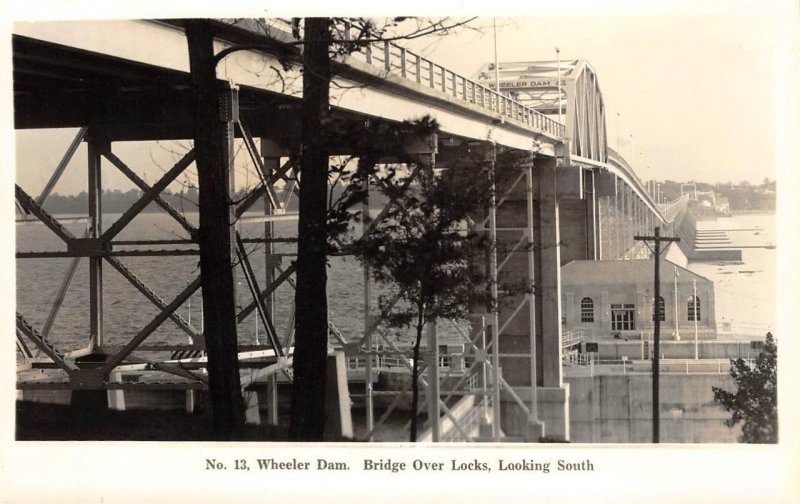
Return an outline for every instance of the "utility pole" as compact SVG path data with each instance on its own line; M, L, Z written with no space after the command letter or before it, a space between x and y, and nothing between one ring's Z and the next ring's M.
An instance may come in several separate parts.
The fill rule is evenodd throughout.
M676 237L662 237L660 234L660 227L656 226L654 230L654 236L634 236L635 241L653 242L654 268L654 304L655 308L654 312L654 338L652 368L652 415L653 429L652 433L653 443L659 443L660 434L659 433L660 426L659 409L659 361L660 339L660 311L662 307L660 303L660 264L661 242L676 242L681 241Z

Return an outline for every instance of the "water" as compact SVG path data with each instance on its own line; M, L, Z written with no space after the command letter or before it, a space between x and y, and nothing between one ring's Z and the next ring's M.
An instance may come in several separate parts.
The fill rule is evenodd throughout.
M110 265L103 263L105 340L107 344L125 344L159 313L159 309L149 301ZM330 257L328 266L329 318L348 340L354 340L363 334L364 326L363 271L359 263L352 257ZM39 331L43 326L72 259L17 259L17 308ZM89 289L88 260L82 258L48 339L64 350L74 350L86 345L89 332ZM119 257L122 262L168 304L199 272L199 256L178 256L174 257ZM185 231L168 215L161 213L145 213L139 215L117 236L115 240L145 240L187 238ZM17 251L67 250L63 242L40 223L17 224ZM285 282L276 290L274 321L279 336L283 339L290 327L294 290ZM145 344L168 343L188 343L188 336L168 319L146 340ZM239 326L239 341L244 344L255 343L257 330L260 342L264 343L264 329L254 310ZM199 290L177 310L199 332L201 327L201 296ZM265 286L264 244L246 244L260 289ZM244 308L252 299L241 270L237 268L237 305ZM243 238L263 236L263 224L243 224L240 231ZM276 223L275 234L279 237L293 237L296 223ZM405 329L393 330L394 340L410 344L411 332ZM377 308L377 296L388 292L387 287L373 286L372 310ZM65 226L79 237L85 230L86 224L71 222ZM293 253L295 244L275 244L275 253ZM103 214L103 226L106 230L121 215ZM282 257L282 268L288 267L294 257ZM190 213L186 217L196 225L198 216ZM178 245L163 248L187 248Z
M744 248L742 263L689 263L689 269L714 281L716 296L716 315L719 329L723 331L730 323L730 331L719 335L723 339L761 337L776 326L776 249ZM104 267L104 320L107 344L125 344L160 311L107 263ZM38 330L43 327L71 259L17 259L17 308ZM328 270L329 318L349 341L363 335L363 275L361 267L355 259L346 257L330 257ZM167 302L174 298L199 272L197 255L176 257L121 257L121 261ZM89 333L88 284L88 261L82 258L49 339L61 348L72 350L84 347ZM776 243L774 214L754 214L704 222L702 226L737 230L729 233L735 246L761 247ZM173 239L186 237L182 228L168 215L161 213L147 213L137 216L116 239ZM41 224L17 224L17 251L66 250L66 246ZM277 289L274 318L278 333L282 338L289 329L294 290L285 283ZM187 336L169 319L147 339L146 343L187 343ZM177 311L199 331L201 324L201 298L199 290ZM261 343L265 340L263 327L254 312L239 327L240 343L255 343L257 324ZM247 244L253 266L261 288L265 287L263 245ZM237 305L246 306L251 298L241 272L237 270ZM261 224L242 225L242 237L259 237L264 229ZM276 224L276 236L293 237L295 223ZM438 327L443 339L457 339L456 330L446 322ZM395 330L393 338L410 345L413 336L411 330ZM66 226L78 236L85 230L85 223L70 223ZM294 249L294 244L276 244L276 253L291 253ZM377 307L376 297L388 289L373 285L372 309ZM118 218L119 214L104 214L104 229ZM189 213L186 218L196 224L198 215ZM293 258L284 256L282 266L287 267Z
M721 339L764 337L767 331L774 331L777 315L776 307L777 249L768 247L777 244L775 214L749 214L698 222L698 229L726 229L734 247L742 247L742 262L690 262L689 269L713 281L715 289L716 318Z

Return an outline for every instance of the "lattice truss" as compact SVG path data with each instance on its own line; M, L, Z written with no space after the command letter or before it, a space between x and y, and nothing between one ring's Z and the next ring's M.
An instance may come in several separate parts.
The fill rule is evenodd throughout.
M194 150L190 149L152 185L148 183L113 152L111 144L85 127L80 129L40 194L35 198L16 184L16 201L20 223L40 222L60 239L67 250L17 251L18 260L69 258L70 262L43 327L37 328L18 310L16 342L21 358L19 388L108 389L145 388L204 389L207 385L205 346L202 331L178 312L200 287L199 273L172 299L168 301L123 262L124 257L152 257L197 256L197 227L162 196L163 192L193 165ZM272 221L297 218L286 211L291 198L297 194L297 179L292 159L279 166L267 167L241 114L231 114L228 123L228 151L246 157L258 176L258 183L231 209L237 228L232 262L241 270L250 294L250 301L242 306L236 317L240 324L255 310L266 335L265 344L247 346L240 354L241 365L249 371L243 378L244 389L260 378L281 372L291 380L292 320L282 338L272 320L271 296L281 283L292 281L293 266L282 269L272 252L270 237ZM103 265L109 265L158 309L158 313L123 345L107 344L104 322L103 284ZM89 168L89 211L87 217L66 219L86 222L85 232L80 237L45 209L46 202L82 142L87 144ZM51 332L83 258L89 261L89 335L85 345L76 349L60 348L51 341ZM105 159L141 191L141 196L108 228L102 226L101 181L101 158ZM156 204L177 223L185 235L172 239L142 240L118 239L119 234L150 204ZM267 246L266 260L272 263L265 288L259 287L246 245L254 244ZM168 319L188 336L188 344L147 344L146 340ZM265 222L265 237L242 239L237 227L245 222ZM120 383L119 372L156 371L152 380ZM262 197L265 201L265 215L261 218L243 215ZM230 89L225 100L238 110L237 89ZM102 362L83 362L82 357L101 352L105 357ZM42 374L25 373L31 368L53 368ZM281 181L284 197L280 199L274 185ZM231 164L236 164L236 155L231 155Z
M141 387L194 390L207 388L202 321L199 329L179 313L200 287L199 275L190 279L171 300L158 293L125 263L125 257L197 256L197 227L161 195L195 162L191 148L154 183L149 183L114 153L111 142L102 140L102 132L81 128L39 196L33 197L17 184L16 202L23 219L39 221L60 239L66 251L17 251L18 260L66 258L71 262L43 325L37 328L22 312L17 313L17 347L21 357L19 388L126 389ZM283 328L277 325L274 295L280 286L293 287L294 264L283 266L272 245L279 242L273 224L298 217L288 210L301 184L296 157L273 146L263 137L260 147L247 125L246 116L256 132L255 118L239 108L237 91L230 88L227 92L228 151L231 164L244 157L258 182L233 206L232 219L237 223L264 223L262 237L241 236L237 228L231 260L244 277L249 300L236 313L240 326L253 311L266 336L263 343L241 347L242 385L248 395L251 386L266 379L270 392L268 423L277 423L277 383L292 380L294 310L291 306ZM433 441L499 438L500 395L511 397L527 416L535 414L535 402L521 399L500 373L499 358L532 360L532 353L502 353L496 342L516 317L533 311L536 300L532 293L514 299L501 317L497 312L475 313L468 329L457 325L461 349L440 355L436 329L429 331L428 350L421 363L420 384L430 401L423 405L432 421L428 434ZM535 84L524 89L509 89L520 100L547 114L557 113L560 98L574 155L603 163L606 159L604 105L593 69L581 60L563 62L505 63L500 68L504 82L526 80ZM373 378L383 365L411 369L411 350L398 345L380 314L373 311L369 272L364 271L364 333L346 335L330 324L330 347L346 352L349 374L363 374L364 394L352 393L352 398L365 402L367 421L363 439L372 439L408 393L410 382L394 391L373 391ZM463 77L403 51L396 55L387 43L381 52L365 53L391 71L399 61L399 74L447 94L546 131L562 132L537 115ZM526 208L526 223L501 230L508 241L504 247L497 247L489 268L495 276L524 256L529 262L526 280L534 286L534 241L533 158L510 177L487 212L492 216L512 199ZM103 270L108 264L156 308L158 313L121 345L110 345L106 339L103 296ZM77 235L45 209L47 201L82 141L88 145L89 209L84 233ZM53 343L53 327L82 259L89 261L89 335L84 347L74 349L61 348ZM142 191L141 197L107 228L102 223L101 157L106 160ZM184 235L170 240L122 240L119 235L150 204L155 204L176 222ZM432 138L408 149L409 185L420 171L437 169L437 147L454 140ZM189 338L186 344L148 344L148 338L169 319ZM266 269L263 286L254 272L253 256L261 245ZM473 225L475 231L491 233L493 242L499 243L489 217ZM150 373L154 378L133 382L122 381L119 375L124 372ZM376 397L389 395L388 406L379 419L374 417ZM496 153L492 142L477 141L494 168ZM265 203L264 216L244 215L262 198ZM53 372L34 380L24 371L44 368ZM475 425L491 423L492 434L476 435ZM361 231L368 233L384 218L385 209ZM100 362L85 362L82 357L101 352L107 357ZM288 110L282 118L292 114L292 104L286 102L272 111ZM562 96L558 97L558 79L562 79ZM479 79L490 79L491 72L484 71ZM374 178L373 187L387 182ZM445 364L459 360L461 367ZM547 345L560 345L557 337ZM454 324L443 320L434 325Z
M501 62L498 67L500 90L521 103L550 116L559 115L559 106L566 121L566 136L571 142L571 153L584 158L604 163L606 159L607 138L603 98L595 71L585 60L565 60L559 61ZM475 74L475 78L485 85L495 87L495 71L493 62L482 66Z

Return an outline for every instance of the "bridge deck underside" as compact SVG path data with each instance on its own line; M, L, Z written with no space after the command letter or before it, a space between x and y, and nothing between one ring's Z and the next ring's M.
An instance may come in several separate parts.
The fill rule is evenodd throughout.
M192 138L194 126L191 84L188 73L127 61L15 35L13 42L14 52L13 64L15 129L76 128L90 125L108 141L178 140ZM299 138L299 98L243 86L239 91L240 108L247 117L249 127L253 136ZM337 118L360 120L364 118L342 110L336 110ZM227 83L219 80L220 90L227 88Z
M191 138L191 99L186 41L178 22L170 24L146 21L116 21L112 22L83 22L74 28L56 23L19 23L14 34L15 124L17 129L34 128L77 127L89 124L106 126L109 140L159 140ZM500 121L498 112L481 108L463 97L426 86L349 59L347 64L335 65L335 81L331 88L331 105L337 115L359 119L402 121L428 114L436 118L445 134L473 140L485 140L491 136L498 144L528 150L537 138L543 152L552 154L556 139L530 125L523 124L511 118ZM218 65L219 85L224 86L229 80L241 88L243 110L250 109L251 130L255 136L295 136L299 133L298 114L302 75L297 65L277 76L281 63L273 54L245 50L234 53ZM216 50L238 43L275 45L274 41L222 23L215 23L219 39L215 42ZM299 56L295 53L290 59L299 62Z

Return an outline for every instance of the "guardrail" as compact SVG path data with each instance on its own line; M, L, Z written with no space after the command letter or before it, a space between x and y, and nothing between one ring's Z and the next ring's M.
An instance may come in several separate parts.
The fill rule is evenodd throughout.
M688 201L690 195L686 194L665 205L659 205L661 211L665 218L668 222L672 222L678 214L686 208Z
M646 186L632 167L622 156L622 155L611 148L607 146L607 151L609 163L612 161L616 162L620 166L627 172L632 180L637 184L639 189L643 195L647 195L664 218L666 222L671 222L675 216L674 214L669 218L667 218L661 205L652 200L652 195L647 191Z
M551 134L557 137L564 137L565 127L557 121L513 99L474 81L407 49L387 41L368 43L363 50L353 53L349 57L371 66L382 69L388 74L397 76L417 84L443 93L482 109L519 122L525 125Z
M563 362L565 366L588 371L588 376L613 375L652 374L652 360L604 359L594 359L588 354L573 354L564 356ZM722 375L730 373L731 359L666 359L659 362L659 373L675 375L704 374ZM752 365L755 359L742 359Z
M413 364L413 358L409 357L404 360L403 357L379 354L371 356L372 364L375 370L408 370ZM347 356L347 368L351 370L361 370L366 368L367 357L359 355ZM446 357L454 357L462 354L442 354L440 357L440 365L438 366L440 370L447 370L452 367L448 364L443 364L447 361ZM406 364L407 359L408 365Z
M511 119L531 128L539 130L560 138L565 137L565 126L528 106L444 67L416 53L389 41L357 42L353 37L353 32L361 29L343 21L335 30L346 40L352 40L362 46L359 51L354 52L345 57L342 61L354 60L383 71L388 75L396 76L416 85L435 90L488 112L495 113L501 117ZM274 31L280 31L284 35L292 29L288 20L277 19L264 20L265 26Z
M584 333L581 331L570 331L562 333L562 349L564 349L582 342L585 340Z

